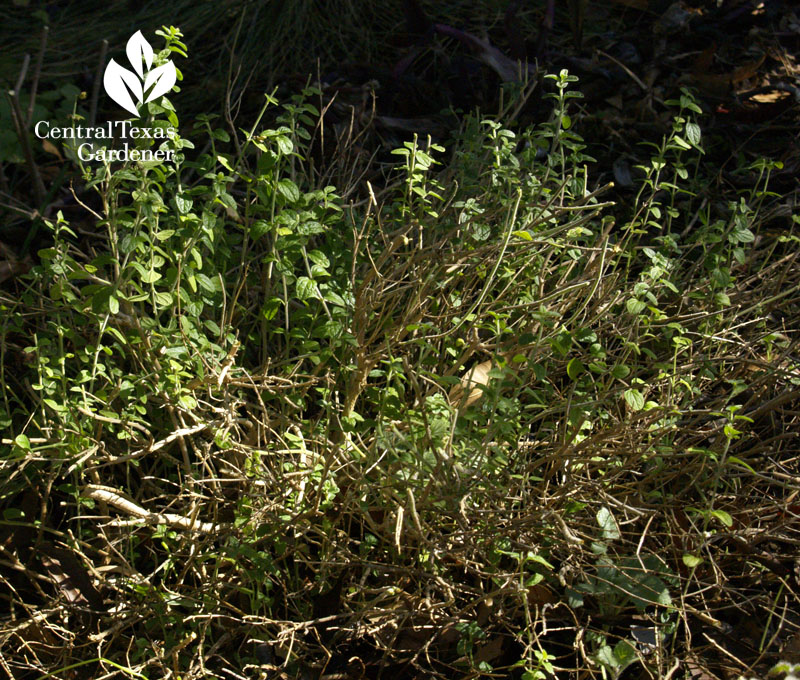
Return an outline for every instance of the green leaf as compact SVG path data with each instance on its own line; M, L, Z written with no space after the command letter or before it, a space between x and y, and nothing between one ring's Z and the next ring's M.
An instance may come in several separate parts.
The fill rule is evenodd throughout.
M685 141L681 136L675 135L673 138L674 143L680 148L687 150L691 148L691 145Z
M292 140L285 136L281 135L276 137L276 143L281 154L288 155L292 153L294 147Z
M340 322L334 320L325 322L315 333L320 337L331 338L335 339L341 336L344 328Z
M142 283L149 284L155 283L162 278L162 274L152 269L145 272L141 277Z
M317 285L315 281L305 276L302 276L297 278L296 287L297 297L302 300L320 297Z
M544 672L536 669L532 670L529 669L524 671L521 677L521 680L544 680L548 677Z
M575 588L568 586L565 591L565 595L567 599L567 603L570 608L575 609L582 607L584 604L584 600L583 593Z
M120 331L112 326L107 326L105 331L111 335L124 347L127 343L125 338Z
M202 289L204 289L206 292L213 293L217 291L217 287L215 284L214 280L202 273L197 273L197 281Z
M634 388L630 388L624 392L624 398L629 407L634 411L639 411L644 407L645 401L643 396L640 391Z
M300 192L297 186L288 178L285 178L278 181L277 188L278 192L288 201L292 203L297 202L300 197Z
M119 307L119 302L115 295L110 295L108 300L109 308L109 312L114 315L118 314L120 306Z
M635 315L638 314L646 308L646 303L635 298L631 298L627 300L626 305L628 312Z
M608 668L617 669L620 665L619 661L615 655L611 647L607 645L603 645L597 653L596 655L597 659L600 663Z
M175 199L176 205L180 213L184 215L190 212L193 206L193 202L191 198L187 198L176 194Z
M329 290L325 290L323 298L328 302L329 302L343 308L347 306L346 301L337 293L333 291Z
M727 287L730 282L730 274L726 269L716 268L711 271L711 276L712 280L717 286L722 287Z
M539 564L552 571L554 570L554 566L551 564L541 556L537 554L532 552L528 552L525 556L523 562L533 562Z
M614 646L614 655L618 662L621 668L623 668L629 665L636 660L637 656L634 647L626 640L621 640Z
M92 297L92 311L96 314L102 314L108 311L109 299L114 291L113 287L107 286L109 287L104 287L94 293Z
M44 398L43 403L48 406L59 414L64 413L68 410L64 405L60 404L54 400L48 398Z
M165 307L172 305L173 301L172 295L168 292L156 292L155 295L155 300L158 305Z
M614 366L611 370L611 374L614 378L619 379L623 379L630 374L630 369L627 365L623 364L619 364Z
M184 394L179 397L179 401L183 406L189 410L193 410L197 407L197 403L194 397L188 394Z
M606 506L601 507L596 516L597 521L602 530L603 537L607 540L614 540L620 538L620 533L613 515Z
M271 229L271 225L267 221L263 220L257 220L252 223L250 230L250 236L253 240L257 240L267 234Z
M730 514L722 510L712 510L710 514L714 517L718 519L726 528L730 528L733 524L733 520Z
M739 465L739 466L743 467L755 475L754 469L748 464L739 458L734 456L729 456L727 460L729 464Z
M688 142L693 146L698 147L700 143L701 137L701 132L700 128L697 124L692 122L688 122L685 127L685 131Z
M15 444L20 448L27 451L31 451L31 445L28 437L23 434L19 434L14 440Z
M702 557L687 553L682 556L682 560L685 565L689 568L694 568L700 565L704 560Z
M703 114L702 110L697 104L692 101L688 101L688 97L684 101L684 96L681 99L681 105L690 110L698 114Z
M312 264L309 271L309 275L311 278L318 279L329 276L330 274L327 269L317 264Z
M203 261L201 253L194 247L190 248L190 253L192 256L196 265L196 270L202 270L203 266Z
M328 268L330 266L330 262L328 258L322 251L318 250L313 250L308 253L309 259L314 263L324 268Z
M264 302L261 312L264 317L267 321L274 319L282 304L282 300L276 297L272 297Z
M568 376L572 381L576 380L581 373L585 370L584 366L580 360L576 357L569 361L567 367L567 372Z
M727 438L732 439L737 439L741 432L730 424L726 424L723 428L723 432Z

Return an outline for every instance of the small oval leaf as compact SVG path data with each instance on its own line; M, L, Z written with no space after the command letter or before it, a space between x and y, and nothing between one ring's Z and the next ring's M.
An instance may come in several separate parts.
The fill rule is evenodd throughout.
M632 388L625 391L624 396L626 402L632 411L639 411L644 407L645 401L643 395L636 389Z
M702 557L687 553L682 556L682 560L685 565L689 568L694 568L700 565L704 561Z
M302 276L297 278L296 287L297 295L299 299L319 298L320 297L316 282L309 278L304 276Z
M721 510L712 510L710 514L721 522L726 528L730 528L733 524L733 520L730 514L725 511Z
M289 202L295 202L299 200L300 194L298 187L288 178L285 178L278 181L277 188L278 192Z
M585 370L584 366L580 360L576 357L569 361L567 368L567 372L568 376L572 381L576 380L581 373Z
M620 532L618 528L612 512L606 507L601 507L596 516L597 523L601 527L603 538L607 540L617 540L620 536Z
M22 449L27 451L31 451L31 445L28 437L24 434L20 434L15 437L14 441L17 446Z

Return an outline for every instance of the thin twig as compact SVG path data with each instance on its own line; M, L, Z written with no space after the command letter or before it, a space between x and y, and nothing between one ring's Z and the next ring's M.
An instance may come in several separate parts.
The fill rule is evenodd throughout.
M26 54L24 58L22 66L15 86L14 93L17 93L21 90L25 80L30 63L30 55Z
M24 124L25 117L22 112L19 99L19 90L26 74L29 62L29 57L27 54L17 84L17 89L9 91L7 95L10 102L14 125L28 166L33 180L33 189L37 209L42 210L46 197L46 191L40 173L34 161L33 152L27 134L27 128Z
M103 74L109 42L104 39L101 48L101 52L93 85L92 94L90 105L89 123L90 127L95 125L100 86L101 81Z
M612 61L620 67L644 92L650 91L646 84L621 61L609 54L603 51L598 49L597 53L606 58Z
M199 522L192 518L170 513L163 514L151 512L145 509L121 495L116 489L89 484L85 486L83 490L84 495L100 502L104 502L130 515L158 524L165 524L175 528L185 529L206 534L215 534L222 531L227 525L205 522Z
M33 114L44 55L46 47L49 30L49 26L43 26L40 45L32 81L30 98L26 120L26 127L29 127L32 123Z

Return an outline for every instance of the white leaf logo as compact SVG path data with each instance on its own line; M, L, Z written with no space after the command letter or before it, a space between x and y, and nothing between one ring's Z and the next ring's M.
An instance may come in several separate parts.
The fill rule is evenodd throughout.
M117 103L126 110L130 112L135 116L139 115L137 107L125 85L127 84L130 89L139 102L143 101L142 84L136 74L121 66L111 59L104 73L104 87L109 96Z
M104 73L104 87L108 95L118 104L127 111L138 117L139 107L169 92L177 81L177 72L173 63L169 61L162 65L151 69L154 55L152 48L139 30L129 40L126 46L126 55L135 72L121 66L111 59Z
M144 80L144 74L142 66L142 61L144 61L148 71L153 62L153 50L140 31L137 31L129 40L126 46L126 53L129 61L142 80Z
M169 92L176 83L177 75L175 65L170 61L150 71L145 78L144 87L145 92L150 91L145 100L145 104Z

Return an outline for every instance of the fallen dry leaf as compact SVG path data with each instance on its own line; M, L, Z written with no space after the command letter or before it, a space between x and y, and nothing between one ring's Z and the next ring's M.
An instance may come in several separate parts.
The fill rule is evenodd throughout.
M528 588L527 596L529 604L535 605L554 604L558 602L558 597L549 587L543 584L536 584Z
M52 155L57 156L59 160L64 160L59 149L46 138L42 140L43 150Z
M490 663L502 655L503 649L504 638L498 635L488 642L480 646L474 655L474 660L477 662L485 662Z
M759 59L745 64L737 68L732 72L730 77L733 84L736 85L736 84L749 79L756 75L758 70L765 60L765 55L762 54Z
M38 546L38 551L41 562L47 571L51 579L65 595L68 602L83 606L89 606L95 609L103 609L103 598L93 584L89 572L72 551L45 542Z
M456 408L463 409L477 402L482 397L484 390L479 386L486 386L489 382L489 373L494 366L493 360L489 360L476 365L465 373L461 378L461 383L452 387L448 396L449 403Z

